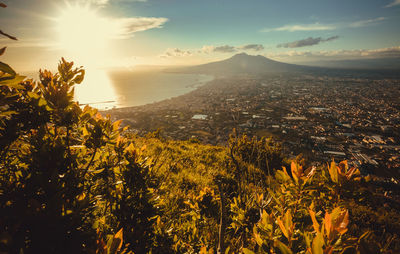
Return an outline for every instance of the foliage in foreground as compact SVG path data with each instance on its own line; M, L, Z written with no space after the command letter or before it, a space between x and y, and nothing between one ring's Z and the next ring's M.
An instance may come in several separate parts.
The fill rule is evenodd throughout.
M346 161L337 164L333 162L322 168L305 168L296 161L288 161L281 154L280 146L271 140L232 135L229 148L203 145L189 141L165 141L154 135L143 137L132 136L120 127L120 122L113 122L90 107L81 108L73 101L74 85L82 83L85 71L62 59L56 74L41 70L39 81L26 80L15 73L7 64L0 64L0 251L6 253L244 253L395 253L400 251L400 204L384 191L398 191L398 186L388 186L361 175L357 169L350 167Z

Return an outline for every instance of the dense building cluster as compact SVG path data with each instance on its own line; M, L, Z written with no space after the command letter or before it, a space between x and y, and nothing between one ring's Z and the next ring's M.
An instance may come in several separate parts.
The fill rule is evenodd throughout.
M185 139L195 138L205 143L216 144L225 144L233 128L242 133L259 136L272 136L283 143L284 148L288 155L296 155L300 153L314 161L326 161L332 158L346 159L363 169L365 173L372 171L376 174L389 177L400 168L400 81L391 79L366 79L295 75L279 75L255 78L251 77L219 78L188 94L149 105L131 108L122 108L109 111L113 118L122 119L132 127L132 131L143 134L160 128L166 138Z

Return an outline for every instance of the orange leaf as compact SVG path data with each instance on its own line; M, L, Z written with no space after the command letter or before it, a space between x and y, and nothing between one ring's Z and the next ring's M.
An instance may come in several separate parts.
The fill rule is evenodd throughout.
M330 238L330 234L332 230L332 224L331 215L327 212L326 211L324 220L324 224L326 231L326 232L328 239Z
M299 166L295 164L292 160L291 166L291 170L292 176L294 179L297 184L298 182L299 177L300 179L301 174L301 170Z
M288 232L285 227L281 219L280 218L279 216L277 219L277 221L279 226L282 232L285 236L288 240L289 239L289 235Z
M112 240L111 245L109 249L109 253L116 253L122 248L123 242L123 228L121 228L114 236Z

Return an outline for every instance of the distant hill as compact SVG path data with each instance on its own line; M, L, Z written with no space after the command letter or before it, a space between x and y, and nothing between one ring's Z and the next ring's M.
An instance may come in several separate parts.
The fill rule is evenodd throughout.
M375 59L359 59L337 60L333 60L325 61L327 60L301 63L308 66L315 66L331 68L352 69L376 70L395 70L400 71L400 58L377 58Z
M244 53L240 53L235 55L228 59L195 66L168 68L164 70L168 72L190 73L207 74L219 76L227 76L247 74L250 75L257 75L287 73L295 74L299 73L316 74L338 76L336 75L345 76L370 77L395 77L400 75L395 71L382 68L382 65L377 65L376 70L372 71L373 67L366 68L365 64L356 68L358 62L355 62L351 65L340 65L341 63L337 65L319 65L318 63L307 65L303 65L291 64L275 61L260 55L255 56Z

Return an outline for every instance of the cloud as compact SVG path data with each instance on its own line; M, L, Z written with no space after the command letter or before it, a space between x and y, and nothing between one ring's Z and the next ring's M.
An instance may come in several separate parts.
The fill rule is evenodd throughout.
M143 31L155 28L160 28L169 20L166 18L144 17L137 17L133 18L124 18L114 19L113 21L116 25L118 29L117 32L120 38L125 38L130 37L133 33L141 31Z
M169 48L161 55L159 56L162 58L179 57L193 56L191 55L193 55L191 51L182 50L177 48Z
M264 46L260 44L247 44L249 45L245 45L238 47L238 49L245 50L261 51L264 50Z
M378 18L366 20L357 21L349 24L349 27L355 28L368 26L369 25L376 24L377 22L385 20L387 18L382 17L378 17Z
M400 0L394 0L393 2L385 6L385 7L389 8L387 7L392 7L398 5L400 5Z
M345 50L321 51L295 51L295 50L284 52L267 54L266 56L277 59L287 59L289 58L293 60L313 60L317 59L330 60L338 60L361 59L368 59L391 58L400 58L400 46L393 47L374 49L367 49Z
M260 31L262 32L281 31L295 32L298 31L319 31L334 30L338 28L334 25L328 25L317 23L313 23L315 24L303 24L287 25L275 28L269 29L271 28L267 28Z
M240 50L249 51L249 50L256 51L260 51L264 50L264 46L260 44L246 44L248 45L236 46L227 45L219 46L212 46L206 45L208 46L204 46L197 52L202 53L207 53L205 54L214 53L231 53L236 52Z
M218 53L229 53L236 52L237 50L237 48L233 46L228 45L225 45L221 46L204 46L197 52L201 53L205 53L207 54L215 52Z
M235 52L237 51L236 47L228 45L223 45L225 46L220 46L214 47L213 51L215 52L226 53L230 53Z
M276 46L279 48L294 48L310 46L316 45L321 43L322 42L326 42L338 39L340 37L338 36L334 36L324 39L320 37L315 38L311 37L304 39L292 42L287 43L283 43Z

